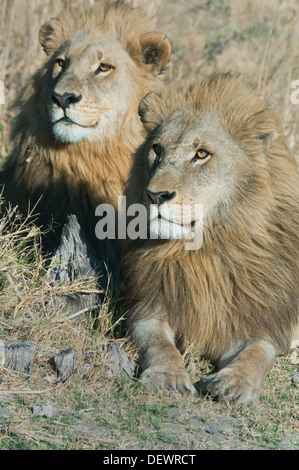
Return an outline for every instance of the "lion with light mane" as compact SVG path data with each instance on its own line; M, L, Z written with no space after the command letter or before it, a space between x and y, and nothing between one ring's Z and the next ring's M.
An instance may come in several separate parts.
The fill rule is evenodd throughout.
M143 140L144 132L137 112L140 100L148 91L159 89L161 72L169 60L171 50L169 42L164 35L153 31L152 25L143 12L122 1L99 0L94 8L79 10L67 10L44 24L39 33L40 42L48 57L44 64L30 80L18 100L20 111L16 118L13 132L14 148L5 162L0 177L0 183L5 185L5 198L14 204L18 204L23 214L28 214L28 200L31 208L38 202L35 212L39 213L38 223L42 228L50 230L44 243L45 253L55 253L60 245L63 228L72 214L77 218L80 228L79 238L87 243L87 252L106 268L117 269L119 258L118 241L108 240L100 242L95 238L95 208L102 203L110 203L117 209L117 198L122 195L129 173L133 153Z
M129 203L137 202L155 208L149 212L150 236L131 249L126 259L127 319L128 328L140 351L141 379L176 391L194 393L198 390L239 404L256 402L263 379L271 368L276 355L288 352L292 341L299 339L298 319L299 203L299 180L296 165L281 135L281 123L278 115L271 111L241 79L230 74L214 74L208 77L173 85L159 94L151 93L141 101L139 113L148 133L148 138L137 154L128 189ZM217 372L202 378L194 388L183 366L180 353L187 343L196 344L200 355L215 363ZM186 238L194 237L197 224L195 218L186 218L180 209L184 205L203 205L203 246L196 250L185 250ZM161 240L168 231L170 240Z

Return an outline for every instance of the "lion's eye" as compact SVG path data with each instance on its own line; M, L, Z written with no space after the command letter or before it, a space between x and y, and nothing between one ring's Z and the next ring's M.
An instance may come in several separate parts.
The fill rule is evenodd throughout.
M66 62L64 59L57 59L56 62L60 68L65 68Z
M112 69L112 66L111 66L107 64L102 63L98 68L95 73L98 74L108 72Z
M154 144L153 147L152 147L156 155L156 156L160 157L162 153L162 149L160 145L158 144Z
M158 144L154 144L152 147L152 149L149 154L148 156L150 165L152 167L152 171L153 170L159 165L161 157L162 151L162 147Z
M203 149L199 149L197 152L195 157L198 159L203 160L209 157L211 154L207 151Z
M212 155L210 152L202 148L198 150L195 155L192 159L192 163L195 163L200 161L204 163L205 161L209 161L209 160Z

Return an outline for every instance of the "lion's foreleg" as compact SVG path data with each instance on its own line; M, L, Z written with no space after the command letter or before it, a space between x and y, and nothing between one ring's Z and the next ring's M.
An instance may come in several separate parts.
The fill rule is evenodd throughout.
M190 378L183 365L181 356L175 345L174 335L169 325L161 320L152 318L147 320L141 320L134 323L131 328L131 335L139 349L141 373L140 378L141 381L155 387L161 387L175 392L196 394L196 391L191 382Z
M268 341L260 340L252 340L235 351L231 351L231 354L227 353L219 360L219 372L210 375L202 378L196 386L203 393L210 393L219 399L233 402L238 404L249 403L253 404L258 401L259 391L262 381L271 368L273 364L276 353L276 348ZM231 363L229 360L231 356Z

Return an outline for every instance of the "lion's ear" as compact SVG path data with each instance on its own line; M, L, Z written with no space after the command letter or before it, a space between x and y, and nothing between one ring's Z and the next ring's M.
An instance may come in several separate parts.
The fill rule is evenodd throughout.
M45 52L49 56L53 54L61 45L64 41L63 26L59 19L53 18L42 26L39 32L39 41Z
M159 111L161 106L161 96L154 92L149 92L141 101L138 108L138 113L140 117L142 122L147 130L150 131L154 130L159 124L161 120L160 113Z
M257 117L256 126L256 133L258 138L263 144L266 149L272 142L281 134L282 130L282 123L280 118L278 114L268 109L266 109L260 113Z
M169 61L171 54L171 46L169 41L164 34L153 32L143 34L140 38L141 58L143 63L147 65L151 65L154 74L159 74Z

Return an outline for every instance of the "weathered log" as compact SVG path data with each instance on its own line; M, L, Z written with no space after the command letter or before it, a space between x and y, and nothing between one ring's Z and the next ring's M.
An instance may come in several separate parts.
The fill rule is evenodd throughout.
M127 376L133 379L134 375L136 366L134 359L130 357L126 353L124 348L121 343L114 342L107 344L106 348L106 359L108 367L108 376L111 377L122 376Z
M58 378L62 381L64 381L72 375L75 369L75 352L74 348L69 348L69 349L61 351L56 355L54 357L54 366L57 373Z
M103 295L92 293L76 293L61 297L56 296L54 300L58 308L74 313L96 305L100 305L104 297L104 290L108 284L108 276L104 277L104 271L105 267L100 265L92 250L89 246L84 233L79 224L76 216L72 214L68 216L67 221L62 230L60 244L53 254L50 265L48 269L47 276L53 286L65 284L70 285L78 280L86 280L90 284L91 290L103 290Z
M29 344L21 342L3 343L5 342L0 341L0 368L2 364L2 366L7 369L23 372L30 374L32 370L34 357L35 357L36 351L35 347Z

